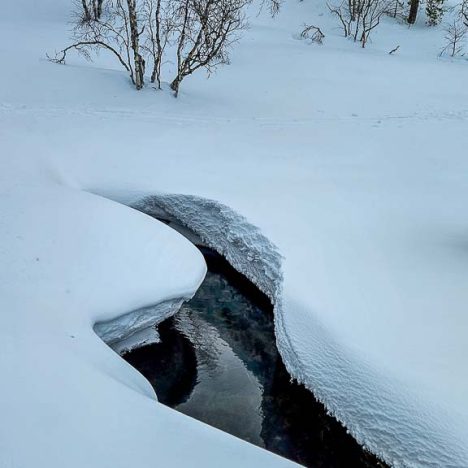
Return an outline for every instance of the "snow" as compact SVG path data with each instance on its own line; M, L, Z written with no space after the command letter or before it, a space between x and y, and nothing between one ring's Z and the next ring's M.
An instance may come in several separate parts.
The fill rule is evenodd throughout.
M215 201L193 196L173 195L148 196L132 205L137 209L154 217L162 213L190 228L201 240L203 244L213 248L227 259L229 263L248 278L275 303L283 280L281 269L282 259L276 246L254 226L227 206Z
M159 323L175 314L180 308L184 301L183 298L168 300L153 305L129 312L114 319L98 322L94 326L94 330L103 341L120 354L138 347L148 344L159 342L159 336L156 327Z
M410 28L386 19L365 51L340 37L337 23L319 2L287 2L277 19L251 15L251 28L233 51L232 62L209 79L195 75L183 83L179 100L149 87L136 94L111 58L102 54L93 65L71 55L68 66L52 65L43 56L67 43L67 2L23 0L6 5L0 23L0 192L0 301L2 314L0 368L3 377L0 404L0 466L68 467L99 466L288 466L288 462L157 404L149 384L96 336L93 327L108 341L133 337L174 309L161 306L190 298L204 277L205 265L196 249L173 230L129 207L153 201L201 234L274 299L277 344L291 374L311 389L360 442L394 466L466 466L468 458L468 354L467 221L468 71L466 60L437 60L442 45L442 29ZM304 21L317 23L326 33L324 46L309 45L294 38ZM399 43L400 49L394 56L386 54Z

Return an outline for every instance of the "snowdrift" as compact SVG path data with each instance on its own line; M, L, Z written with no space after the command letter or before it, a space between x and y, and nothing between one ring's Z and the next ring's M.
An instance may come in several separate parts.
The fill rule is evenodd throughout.
M43 56L67 43L67 2L23 0L7 4L0 20L0 62L7 65L0 75L0 271L1 337L0 465L37 467L220 466L288 466L288 462L159 405L149 384L96 335L94 327L115 349L158 337L146 332L195 292L205 273L204 260L188 240L130 206L151 212L155 203L201 235L273 299L278 346L291 375L312 390L360 442L394 466L468 466L468 435L467 248L468 99L466 63L436 60L442 31L384 22L365 51L342 39L324 5L288 1L277 20L251 15L251 28L233 52L232 63L207 81L200 74L186 81L179 100L149 87L137 94L111 59L104 56L91 65L74 55L66 67L49 64ZM312 47L294 38L305 17L321 22L327 38L323 47ZM386 53L395 46L396 30L401 48L396 56Z

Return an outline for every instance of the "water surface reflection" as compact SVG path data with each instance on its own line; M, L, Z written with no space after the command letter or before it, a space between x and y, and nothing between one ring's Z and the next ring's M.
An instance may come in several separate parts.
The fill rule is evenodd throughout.
M326 414L324 409L305 388L291 381L276 348L271 304L255 287L236 272L221 257L205 250L209 271L204 282L192 300L183 306L178 314L160 325L161 343L145 346L123 356L150 380L156 391L159 401L197 419L307 466L322 467L368 467L385 466L360 447L338 422Z

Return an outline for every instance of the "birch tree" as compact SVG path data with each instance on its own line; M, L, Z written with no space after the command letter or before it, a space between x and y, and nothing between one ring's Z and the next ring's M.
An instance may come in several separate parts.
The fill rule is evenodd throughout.
M247 27L247 23L243 9L251 0L175 0L174 16L177 26L177 73L171 84L171 88L177 97L180 85L184 78L202 68L210 73L219 65L229 63L229 49L239 38L239 32Z
M49 60L64 64L69 51L75 50L91 61L94 53L104 50L113 54L129 75L134 86L138 91L144 87L146 63L152 64L150 81L161 88L161 73L167 46L171 46L175 56L176 74L169 85L177 97L181 82L188 76L199 70L204 70L210 73L219 65L229 63L229 49L240 37L240 33L247 25L244 8L252 0L75 0L73 43L56 54Z
M73 31L73 43L57 53L50 60L57 63L65 63L67 55L70 50L75 50L91 61L91 53L104 50L113 54L128 73L132 82L138 90L142 88L144 83L145 61L140 52L139 36L144 32L139 29L136 0L116 0L109 3L105 11L101 10L100 17L85 21L82 11L74 11L75 23ZM104 2L100 2L101 8Z

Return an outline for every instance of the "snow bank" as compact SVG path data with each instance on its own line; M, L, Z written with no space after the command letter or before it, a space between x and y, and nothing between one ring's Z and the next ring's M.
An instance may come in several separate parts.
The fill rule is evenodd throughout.
M247 277L269 296L274 306L275 332L279 351L291 376L308 387L338 420L342 422L359 442L388 463L396 467L405 466L461 466L466 455L466 446L458 431L464 428L451 419L450 413L439 407L436 416L434 406L420 401L417 393L409 389L403 390L400 383L355 357L350 349L344 354L341 344L317 321L305 320L298 322L302 328L300 338L307 338L307 346L303 341L298 345L297 336L292 335L286 324L283 306L281 257L276 246L241 215L221 203L195 196L159 194L146 197L133 204L135 208L149 215L162 217L180 223L195 233L204 243L225 257L236 269ZM451 451L446 450L447 436L451 442ZM288 310L298 310L293 300ZM441 417L446 420L441 434Z
M63 2L10 2L0 18L0 61L9 64L0 75L0 264L1 338L0 373L6 377L1 389L0 463L39 467L193 465L272 466L286 462L158 405L149 384L98 338L92 326L108 322L120 338L127 312L191 296L204 276L205 266L199 253L180 236L146 216L102 197L128 205L155 194L187 194L191 197L168 196L166 208L206 236L275 300L277 343L291 374L307 385L362 443L397 466L466 466L468 458L468 351L467 224L468 70L465 61L436 60L443 34L441 29L410 28L385 20L365 51L340 37L335 21L320 2L287 2L277 19L251 16L252 26L234 50L231 64L207 80L200 74L185 81L179 100L149 87L137 94L111 58L103 55L92 65L72 54L67 66L55 66L42 58L65 44L67 33ZM324 47L311 46L294 39L303 21L319 24L326 35ZM278 298L280 254L284 256L281 303ZM132 338L151 339L142 327ZM398 37L399 53L388 56ZM230 231L231 242L225 241L222 230Z
M206 272L206 266L199 251L173 230L149 217L112 201L58 183L55 172L26 163L24 157L19 155L1 171L0 272L1 341L0 368L2 379L0 406L0 465L10 467L87 467L220 466L290 466L289 462L158 404L153 390L148 382L113 351L96 335L93 326L109 341L124 339L125 346L135 338L141 339L141 327L160 320L196 291ZM116 341L117 350L123 341Z
M228 207L216 201L195 196L162 194L147 197L135 203L134 208L152 216L158 216L162 210L197 234L204 243L225 257L233 267L246 276L250 280L275 303L282 284L281 256L276 246L255 226L248 222L245 218Z

